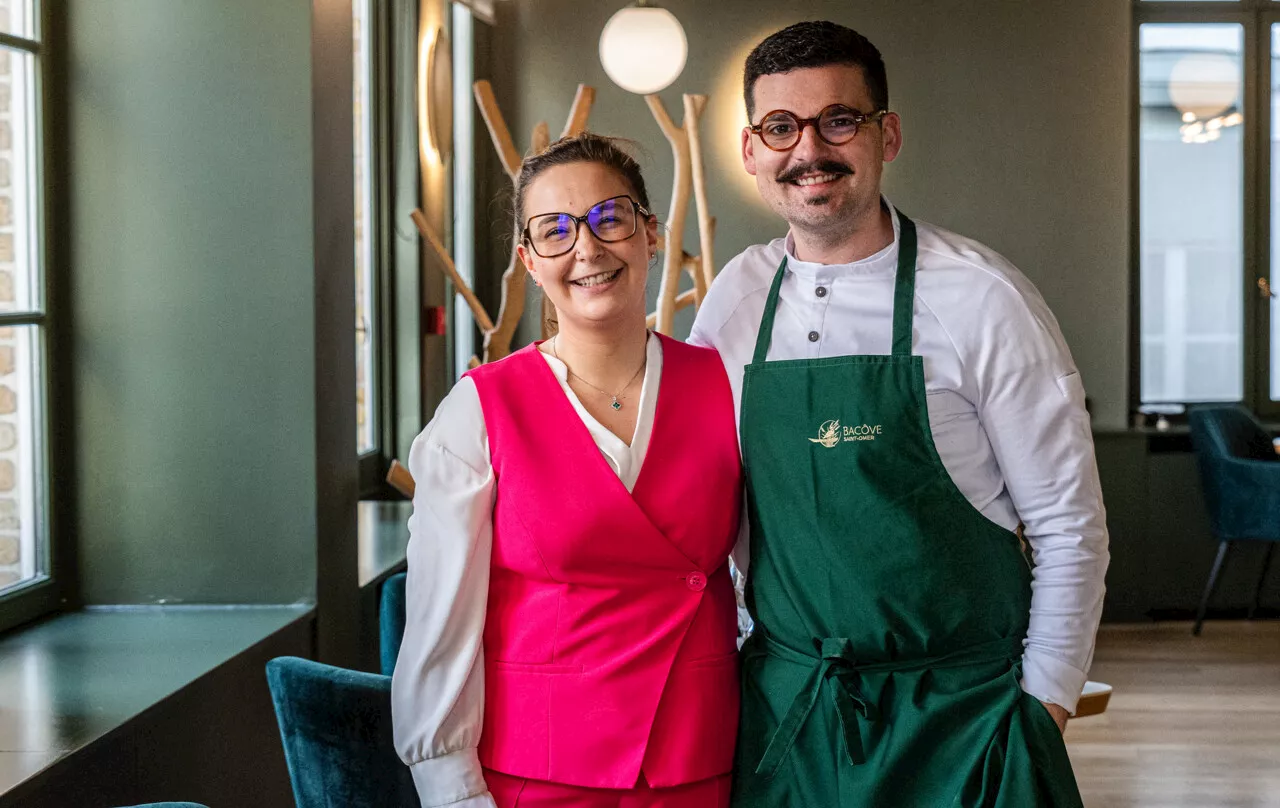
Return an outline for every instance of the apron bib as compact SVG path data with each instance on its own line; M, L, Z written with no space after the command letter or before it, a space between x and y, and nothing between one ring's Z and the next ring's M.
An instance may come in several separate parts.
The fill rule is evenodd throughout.
M766 361L786 258L771 284L752 363L745 367L740 417L751 535L746 601L757 628L743 648L743 695L732 804L737 808L886 808L1082 806L1062 737L1047 710L1020 687L1021 662L1030 609L1031 567L1016 534L989 521L957 489L937 454L928 422L922 357L912 355L912 324L916 262L916 226L900 215L900 252L894 291L892 354Z

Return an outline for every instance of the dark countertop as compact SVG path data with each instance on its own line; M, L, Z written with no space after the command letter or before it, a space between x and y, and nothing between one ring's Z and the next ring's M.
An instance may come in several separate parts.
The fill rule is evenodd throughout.
M0 638L0 795L64 757L88 746L223 663L298 620L309 617L312 606L164 607L94 609L63 615Z

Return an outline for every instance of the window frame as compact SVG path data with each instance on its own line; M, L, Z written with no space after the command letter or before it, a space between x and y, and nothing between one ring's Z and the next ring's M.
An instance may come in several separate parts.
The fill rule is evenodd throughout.
M64 178L57 155L61 153L64 123L58 102L64 69L54 55L63 51L56 45L59 28L53 17L55 3L32 0L32 39L0 32L0 46L31 54L34 109L33 208L41 217L35 229L38 277L36 288L39 300L28 312L0 314L0 326L32 326L41 345L38 382L39 406L32 416L39 424L36 460L42 490L36 508L44 528L46 570L44 577L0 595L0 633L76 604L78 598L74 570L74 539L70 529L69 507L74 498L69 463L64 461L71 453L73 438L63 426L74 423L69 416L70 398L66 374L60 373L70 340L63 319L56 314L66 310L65 294L58 271L63 262L56 239L50 236L65 218L54 190Z
M1142 407L1141 158L1141 66L1140 33L1144 24L1239 24L1243 30L1242 97L1244 117L1243 146L1242 229L1239 237L1242 251L1242 323L1241 346L1242 398L1238 401L1265 419L1280 420L1280 402L1270 399L1270 303L1258 293L1257 278L1270 277L1270 220L1272 205L1270 137L1271 25L1280 23L1280 3L1275 0L1244 0L1209 2L1183 2L1179 0L1132 0L1130 95L1130 313L1129 412L1134 417ZM1187 408L1203 402L1185 401ZM1185 415L1170 420L1184 421Z
M1256 213L1252 223L1255 233L1254 273L1247 277L1246 299L1254 301L1254 305L1246 307L1246 337L1254 340L1253 371L1253 410L1266 420L1280 420L1280 401L1271 400L1271 331L1273 327L1270 301L1262 297L1257 287L1257 278L1270 277L1275 267L1271 266L1272 243L1271 222L1273 204L1271 140L1277 133L1271 131L1273 116L1271 107L1272 57L1272 27L1280 24L1280 5L1273 1L1258 10L1254 45L1258 66L1255 82L1255 103L1259 120L1266 120L1265 127L1251 128L1249 133L1254 137L1256 155L1253 198L1256 204ZM1279 183L1274 191L1280 192Z
M372 298L375 321L372 326L374 337L372 370L376 401L369 413L375 419L374 448L359 455L359 486L361 499L380 499L398 496L385 481L396 446L395 311L393 288L389 276L395 257L393 217L392 160L390 135L393 131L392 108L390 29L392 22L392 4L373 0L352 0L366 3L370 28L370 142L373 146L370 158L371 218L366 227L373 240L370 294Z

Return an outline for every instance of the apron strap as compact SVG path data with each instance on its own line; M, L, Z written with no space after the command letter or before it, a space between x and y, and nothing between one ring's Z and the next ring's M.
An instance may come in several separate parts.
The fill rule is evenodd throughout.
M917 237L915 224L907 217L899 212L900 237L898 265L896 274L894 295L892 356L910 356L912 352L912 327L917 256Z
M782 281L784 277L787 263L787 258L785 254L776 272L767 297L763 316L758 333L753 360L753 364L759 364L765 361L770 345L779 294Z
M892 356L910 356L912 352L912 327L917 255L917 237L915 224L900 212L898 216L900 228L898 265L895 280L893 311ZM781 285L786 272L787 260L785 254L775 274L767 297L764 311L757 337L752 364L764 363L770 346Z

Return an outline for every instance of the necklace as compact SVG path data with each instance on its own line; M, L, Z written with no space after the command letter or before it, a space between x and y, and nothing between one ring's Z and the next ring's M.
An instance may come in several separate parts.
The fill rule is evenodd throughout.
M622 406L619 397L628 390L647 365L647 346L646 349L646 357L640 366L623 388L615 394L598 387L572 371L565 362L567 373L598 392L611 398L611 408L616 411L620 410ZM563 363L558 354L557 346L558 335L552 339L552 351L555 358Z

